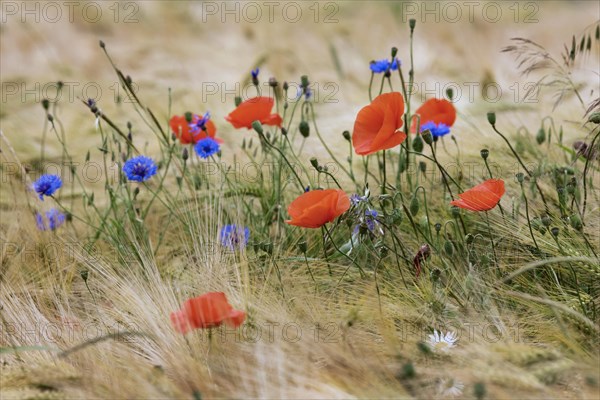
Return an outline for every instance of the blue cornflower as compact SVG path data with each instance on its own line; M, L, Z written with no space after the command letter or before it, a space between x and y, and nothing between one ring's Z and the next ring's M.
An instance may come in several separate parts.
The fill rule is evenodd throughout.
M422 132L426 130L430 130L430 133L431 131L433 137L441 137L449 133L450 131L450 127L443 123L435 124L435 122L431 121L422 125L420 129L421 131Z
M247 245L250 235L250 231L248 227L242 227L234 224L232 225L226 225L221 228L220 235L220 241L223 246L233 250Z
M210 112L207 111L202 118L197 115L194 115L193 122L189 124L190 130L192 134L194 134L200 131L206 131L206 124L210 118Z
M62 185L62 181L59 176L55 175L46 174L41 176L38 180L33 183L33 188L39 195L40 200L43 200L43 196L50 196L58 190Z
M361 202L366 201L367 201L367 196L361 196L357 194L352 194L350 197L351 205L356 206L360 204Z
M379 223L377 222L376 217L378 216L378 212L375 210L371 210L367 209L361 217L359 224L355 225L353 232L355 235L361 232L361 226L365 229L363 232L369 232L375 235L375 229L379 227ZM380 227L377 231L381 231Z
M386 59L376 61L372 61L370 64L370 68L373 73L382 73L388 71L388 70L393 71L397 70L401 63L400 62L396 57L392 62Z
M258 67L251 71L251 74L253 80L254 80L258 78L259 72L260 71Z
M123 166L123 170L128 180L132 181L143 182L147 180L151 177L156 174L157 170L157 166L151 158L142 155L130 159L125 162Z
M65 215L58 210L54 208L45 213L45 217L40 213L36 213L36 222L38 229L45 231L46 230L54 230L61 226L64 222L66 218Z
M205 159L211 156L216 153L220 150L220 146L218 142L214 139L207 136L206 138L199 140L194 147L196 152L201 158Z

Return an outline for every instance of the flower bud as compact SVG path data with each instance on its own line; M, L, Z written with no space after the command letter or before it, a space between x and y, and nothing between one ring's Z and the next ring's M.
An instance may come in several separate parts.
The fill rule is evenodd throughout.
M589 118L588 121L596 124L600 124L600 112L594 112L596 113L592 113Z
M283 136L287 136L288 132L286 128L282 127L281 130L281 132Z
M236 96L234 100L235 101L235 105L236 107L240 105L242 102L242 98L240 96Z
M54 119L52 115L50 114L48 114L47 118L49 122L50 122L52 123Z
M552 227L550 230L552 235L555 237L558 237L559 233L559 231L560 231L558 227Z
M446 95L448 99L448 100L452 101L454 96L454 92L452 88L450 87L446 89Z
M86 269L82 270L81 269L80 274L81 278L85 281L83 282L87 282L88 278L88 270Z
M346 141L351 141L351 136L349 131L345 130L344 132L343 130L343 135L344 139L348 140Z
M419 164L419 170L424 174L425 174L427 166L427 165L424 161L420 161Z
M549 227L551 223L551 220L549 216L548 215L544 215L541 219L542 223L545 227Z
M283 86L282 86L284 91L287 91L289 87L288 83L286 82L288 81L284 81Z
M450 257L453 255L454 251L454 246L451 241L447 240L446 240L444 244L444 252Z
M310 162L313 167L318 170L319 168L318 160L314 157L312 157L311 159L310 157Z
M398 51L397 47L392 47L391 52L391 56L393 60L396 56Z
M427 130L425 130L425 131L421 133L422 138L428 145L432 145L433 141L433 137L431 131ZM418 138L418 135L417 136Z
M416 216L418 213L420 206L419 200L417 196L413 194L409 208L410 212L412 216Z
M416 135L412 143L413 150L416 152L421 153L423 149L423 140L421 137L421 135Z
M468 233L465 237L465 241L467 244L468 245L472 244L474 240L474 236L472 234Z
M301 78L301 86L303 90L305 92L309 85L309 81L307 75L302 75Z
M451 215L456 218L460 215L460 209L458 207L454 206L452 206L451 209Z
M416 19L409 19L409 26L412 34L413 30L414 31L416 24Z
M440 232L442 227L441 223L436 223L434 226L434 228L437 234L438 233Z
M483 160L487 160L487 159L489 155L489 150L484 148L480 152L480 154Z
M305 241L301 241L303 242L298 243L298 248L304 255L307 251L307 242Z
M278 82L277 82L276 78L272 77L270 77L268 82L270 87L275 88L278 86Z
M536 140L539 145L540 145L544 142L546 138L546 134L544 129L542 126L538 131L536 136Z
M570 216L570 223L573 228L578 231L582 230L583 227L581 218L580 217L578 214L574 214Z
M191 123L193 118L193 113L189 111L187 112L185 112L184 116L187 123Z
M100 48L104 49L105 47L105 43L101 40L99 40L99 44Z
M261 122L257 120L256 120L252 122L252 128L258 133L262 135L263 133L263 128Z
M48 99L44 99L41 101L42 107L46 110L48 110L49 106L49 101Z
M496 124L496 116L495 112L488 112L487 115L488 122L493 126Z
M299 126L299 130L302 136L306 138L307 137L308 137L310 133L310 129L309 125L307 121L301 121Z
M520 172L516 174L516 178L519 183L523 183L524 179L524 174Z
M186 146L183 150L182 154L182 158L185 162L189 157L189 152L187 147Z
M486 389L485 384L481 382L476 382L473 388L473 390L474 394L477 400L481 400L485 397L486 393Z

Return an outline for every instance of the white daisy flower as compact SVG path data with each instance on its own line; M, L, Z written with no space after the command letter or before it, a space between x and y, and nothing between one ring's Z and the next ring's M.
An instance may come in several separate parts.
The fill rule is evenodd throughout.
M454 346L458 339L456 333L451 331L444 334L440 331L434 330L433 335L429 335L429 340L428 342L434 351L447 353Z
M460 381L453 379L442 379L438 387L438 394L444 397L457 397L463 394L464 384Z

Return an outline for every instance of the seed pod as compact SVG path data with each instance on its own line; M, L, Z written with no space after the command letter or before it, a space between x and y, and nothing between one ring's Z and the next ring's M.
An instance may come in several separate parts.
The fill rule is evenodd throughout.
M546 137L545 129L542 127L538 130L536 137L536 139L537 143L541 145L545 141Z
M412 143L413 150L416 152L421 153L424 147L423 140L421 137L421 135L416 135Z
M448 240L446 240L444 244L444 250L447 255L451 257L453 255L454 251L454 246L452 242Z

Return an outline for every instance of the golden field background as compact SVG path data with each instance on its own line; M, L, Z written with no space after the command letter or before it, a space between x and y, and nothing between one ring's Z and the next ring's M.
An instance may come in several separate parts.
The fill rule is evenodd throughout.
M452 378L465 383L464 398L473 398L473 384L485 381L489 398L598 399L598 354L585 349L554 308L517 299L526 318L507 310L479 275L469 275L472 294L490 310L487 316L456 306L425 281L405 293L402 288L387 294L380 306L372 281L344 282L338 292L327 287L317 297L303 268L286 270L284 280L289 303L283 303L274 287L251 280L248 261L205 249L213 241L222 216L223 198L192 199L197 206L193 237L171 230L159 256L143 258L142 268L122 271L109 246L95 259L75 246L67 259L12 257L13 247L2 247L1 320L34 332L47 325L74 326L74 335L53 342L44 337L0 336L0 347L46 345L67 349L82 342L87 328L133 327L152 336L98 343L64 358L42 351L0 354L1 398L193 398L198 391L205 398L447 398L439 392ZM99 108L122 127L132 121L134 142L149 155L159 154L155 138L129 103L115 102L118 79L97 43L102 40L116 65L139 86L138 95L166 125L169 116L168 89L172 89L172 114L210 110L223 143L223 158L229 161L252 132L234 130L223 118L234 108L234 93L223 91L248 85L250 69L260 65L263 84L270 76L297 83L305 73L316 86L319 131L340 158L345 159L348 147L340 132L352 128L357 111L368 102L369 60L387 58L393 45L407 71L409 60L408 18L417 18L414 46L417 106L426 97L443 96L441 88L450 81L463 90L456 104L459 115L453 130L463 161L479 161L479 149L489 145L498 176L514 182L514 162L486 121L486 112L496 110L499 126L511 137L521 125L536 133L541 119L551 114L557 125L564 125L566 146L583 137L583 107L571 97L553 111L552 91L542 92L532 103L520 101L535 76L522 77L512 55L500 52L514 36L532 39L558 58L566 43L600 19L600 5L594 1L477 2L471 22L466 2L394 2L390 1L306 2L277 2L273 23L268 20L266 2L100 1L77 3L72 23L65 8L56 24L21 13L22 2L3 2L0 33L1 129L21 162L34 168L39 161L45 114L40 102L46 93L52 99L53 83L61 79L74 94L63 93L55 112L65 129L67 146L75 161L83 162L88 149L97 158L101 138L94 126L94 117L81 102L83 86L100 87ZM202 333L182 337L170 328L168 317L187 295L224 289L233 305L248 310L257 326L279 323L273 340L237 341L216 339L209 347ZM445 304L441 314L458 323L508 327L511 334L495 342L482 335L461 340L450 356L424 356L417 348L422 332L409 332L402 341L397 330L412 328L412 322L438 322L437 304ZM76 230L53 236L38 232L24 204L29 192L3 182L0 190L1 240L38 249L50 244L78 242ZM582 87L585 104L597 97L598 52L596 48L573 80ZM597 243L600 204L590 196L588 232ZM328 163L327 154L313 134L307 141L304 154ZM55 136L48 131L46 158L51 163L60 161L62 149ZM282 338L282 327L293 321L305 333L298 342ZM335 341L315 340L315 326L334 323ZM480 88L494 82L504 94L497 102L484 98ZM91 24L80 12L86 5L102 9L102 18ZM302 10L302 20L292 22L280 12L289 3ZM147 220L153 238L165 228L159 212ZM256 23L241 11L250 4L261 6L262 16ZM409 360L417 367L417 379L407 381L404 368ZM319 260L313 269L321 280L328 280L325 264ZM527 231L511 232L508 226L495 229L527 241ZM78 276L81 267L90 270L90 291ZM459 6L463 17L450 23L451 11L450 4ZM1 143L3 161L15 161L5 141ZM103 179L93 186L102 204ZM422 14L432 4L438 4L438 14ZM223 14L224 7L239 7L239 14ZM497 22L490 22L497 7L504 16ZM338 22L324 23L329 12ZM517 327L519 340L514 340L511 328ZM516 197L515 184L506 196ZM218 87L216 95L202 89ZM32 168L31 180L40 173Z

